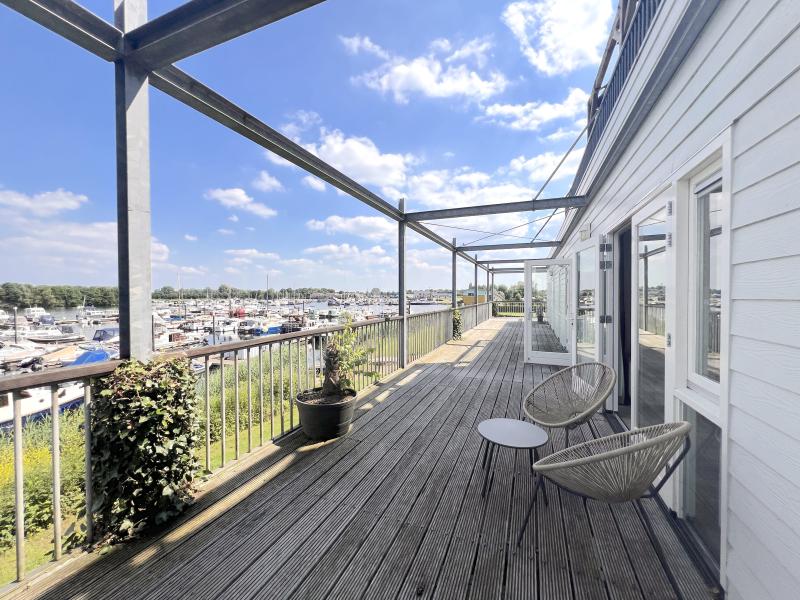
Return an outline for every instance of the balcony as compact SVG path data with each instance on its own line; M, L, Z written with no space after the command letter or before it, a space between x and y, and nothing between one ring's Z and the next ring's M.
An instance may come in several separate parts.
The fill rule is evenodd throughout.
M600 504L548 487L549 506L539 503L520 548L514 543L534 488L526 453L500 452L493 483L485 499L480 496L483 477L476 426L483 419L500 416L519 417L523 394L556 368L522 362L523 321L515 318L479 319L460 341L448 341L364 392L350 434L333 442L310 444L298 431L278 438L229 466L204 484L199 500L180 521L157 537L118 546L105 555L79 554L54 571L31 577L12 597L52 599L259 598L694 598L710 597L705 581L684 549L661 505L652 500L644 501L679 588L673 590L634 506ZM577 436L610 435L612 422L600 413ZM554 432L545 454L563 445L563 433Z

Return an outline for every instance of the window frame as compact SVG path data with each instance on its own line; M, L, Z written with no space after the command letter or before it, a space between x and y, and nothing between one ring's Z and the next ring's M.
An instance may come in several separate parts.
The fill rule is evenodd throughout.
M726 349L722 342L723 331L720 326L720 381L715 381L698 373L696 368L698 356L697 340L698 322L698 259L699 253L697 248L698 232L698 198L706 191L716 186L720 186L720 193L723 194L721 219L723 227L720 239L720 268L721 290L720 304L724 308L729 295L724 271L728 268L724 261L727 242L724 238L729 235L729 228L725 225L729 222L730 204L725 194L722 167L718 161L690 179L689 184L690 195L688 208L689 226L688 230L687 299L686 363L686 388L699 394L702 407L702 400L710 401L718 406L722 395L722 354Z

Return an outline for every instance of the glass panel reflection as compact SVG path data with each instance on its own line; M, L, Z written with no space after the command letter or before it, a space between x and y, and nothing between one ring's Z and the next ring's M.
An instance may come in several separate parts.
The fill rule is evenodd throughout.
M721 208L721 184L697 196L696 210L697 214L696 277L696 330L695 353L695 373L719 383L721 296L721 235L722 231Z
M529 342L531 350L537 352L551 352L564 353L568 352L569 318L567 310L569 289L568 280L568 267L564 265L549 265L533 268L531 274L531 287L530 294L531 300L530 329L531 333Z
M665 227L666 211L663 209L638 225L638 350L637 395L637 426L641 427L664 422L665 329L666 273L666 234Z
M721 431L719 427L689 407L684 405L684 418L692 424L691 439L691 449L684 462L683 493L684 518L718 564L720 556L720 469Z
M597 274L596 269L596 251L593 247L577 253L577 286L578 290L576 330L577 350L577 362L591 362L596 360L596 342L595 338L596 310L595 302Z

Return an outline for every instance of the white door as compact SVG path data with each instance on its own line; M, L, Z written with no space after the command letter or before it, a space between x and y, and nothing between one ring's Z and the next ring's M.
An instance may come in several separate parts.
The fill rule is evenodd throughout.
M572 262L561 260L533 260L525 262L524 291L524 319L525 361L533 363L568 366L572 364L574 351L574 309L572 279Z

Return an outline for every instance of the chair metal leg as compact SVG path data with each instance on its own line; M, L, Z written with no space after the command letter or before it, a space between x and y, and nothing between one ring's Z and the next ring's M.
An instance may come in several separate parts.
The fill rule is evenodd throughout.
M488 441L488 456L487 463L483 485L482 490L482 497L484 497L486 493L487 487L489 480L490 473L492 472L492 467L495 450L496 445Z
M537 476L536 484L534 488L533 497L530 504L528 509L519 534L518 533L517 546L521 544L527 525L536 502L539 488L543 486L543 477Z
M668 579L679 600L683 600L683 596L681 593L676 580L664 556L662 547L654 532L650 519L641 503L641 499L636 499L635 503L644 523L649 538L655 549L657 556L665 571Z
M567 428L565 428L565 448L568 447L569 447L569 429Z
M486 439L482 437L481 446L479 452L482 450L483 451L482 464L482 468L484 468L485 470L488 448L488 443Z
M533 470L534 458L534 449L529 449L529 459L531 470Z

